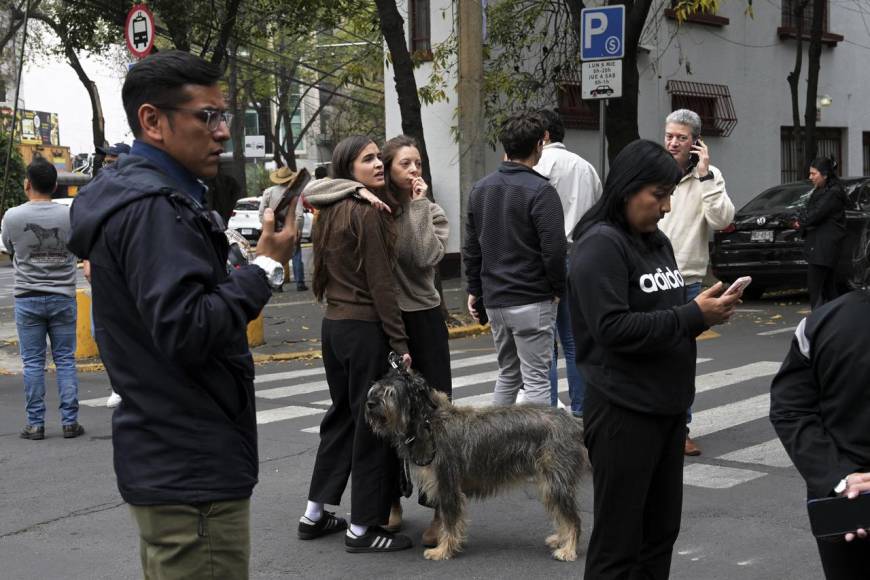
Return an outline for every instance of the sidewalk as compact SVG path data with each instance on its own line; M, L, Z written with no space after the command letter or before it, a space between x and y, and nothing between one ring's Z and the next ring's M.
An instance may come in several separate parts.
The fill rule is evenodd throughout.
M324 307L316 303L311 291L297 292L294 283L286 284L284 292L274 294L264 310L264 330L265 344L252 349L254 360L258 363L321 358L320 331ZM489 332L489 327L478 326L465 311L467 297L459 278L443 281L445 303L451 316L449 323L451 339ZM14 321L2 321L0 325L0 374L18 374L22 372L22 365L18 350L17 333ZM78 360L79 372L96 372L104 370L99 358Z

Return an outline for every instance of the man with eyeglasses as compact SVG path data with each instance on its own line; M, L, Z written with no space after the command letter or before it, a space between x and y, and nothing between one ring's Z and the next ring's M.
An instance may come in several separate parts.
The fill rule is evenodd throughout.
M671 241L679 270L685 283L687 303L694 300L701 291L702 282L706 275L709 259L708 243L712 232L727 227L734 218L735 208L726 191L724 179L720 170L711 164L708 146L700 139L702 123L699 114L687 109L679 109L668 115L666 121L664 145L685 174L671 197L671 210L659 223L659 229L667 235ZM689 437L689 426L693 414L690 407L687 417L687 426L684 454L688 456L699 456L702 449Z
M290 221L280 233L274 232L274 215L267 211L255 263L228 271L224 221L205 207L203 179L216 175L224 141L230 136L218 69L190 53L167 51L146 58L130 69L122 90L124 108L135 140L130 152L102 172L80 192L72 210L72 236L69 246L78 256L90 260L96 339L111 382L122 399L112 418L114 466L121 495L128 503L139 530L142 567L146 578L248 578L250 551L250 497L258 475L257 436L253 385L254 367L246 336L247 323L257 317L271 295L270 287L284 280L281 265L292 256L297 231Z

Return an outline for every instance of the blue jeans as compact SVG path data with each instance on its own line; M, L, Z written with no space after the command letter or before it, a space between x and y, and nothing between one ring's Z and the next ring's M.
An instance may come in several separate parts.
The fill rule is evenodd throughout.
M565 361L570 401L570 406L572 413L578 416L582 415L585 392L585 380L576 365L576 350L571 323L568 299L570 295L566 292L561 298L558 305L554 336L562 346ZM558 399L558 348L556 340L554 340L553 356L549 375L551 396L551 406L556 407Z
M693 301L700 293L703 285L699 282L695 282L697 283L692 283L685 286L687 303ZM687 416L686 425L690 424L692 420L692 408L690 407L687 412Z
M292 259L292 266L294 279L298 288L305 284L303 263L301 246L297 245L296 250Z
M33 426L45 426L45 387L46 335L50 340L52 355L56 367L62 425L70 425L77 422L78 410L78 384L75 363L76 337L76 298L59 295L15 298L14 304L20 351L24 367L24 377L27 423Z

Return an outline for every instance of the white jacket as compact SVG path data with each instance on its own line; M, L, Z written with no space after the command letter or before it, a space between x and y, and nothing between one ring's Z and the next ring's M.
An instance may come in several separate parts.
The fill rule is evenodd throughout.
M601 182L593 166L577 154L567 150L561 141L544 145L541 158L534 170L548 179L550 183L558 192L563 209L566 235L570 241L570 234L582 217L602 195Z
M671 199L671 210L659 223L659 229L669 237L673 246L677 264L686 284L701 282L705 277L709 260L708 242L713 231L724 229L732 222L736 210L725 189L725 182L721 172L712 165L708 168L714 175L713 179L701 182L696 167L690 173L684 176L676 188Z

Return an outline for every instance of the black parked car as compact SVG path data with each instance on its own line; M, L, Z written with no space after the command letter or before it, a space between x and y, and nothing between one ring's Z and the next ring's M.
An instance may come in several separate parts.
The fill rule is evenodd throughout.
M734 222L723 230L715 233L711 248L711 266L714 275L727 283L745 275L752 276L753 281L744 294L750 298L760 297L766 290L806 287L807 264L804 257L803 240L800 234L800 217L812 191L812 185L808 180L776 186L765 191L737 211ZM841 179L851 203L847 208L847 234L837 271L838 285L845 289L852 272L852 258L863 229L870 221L870 177L846 177Z

